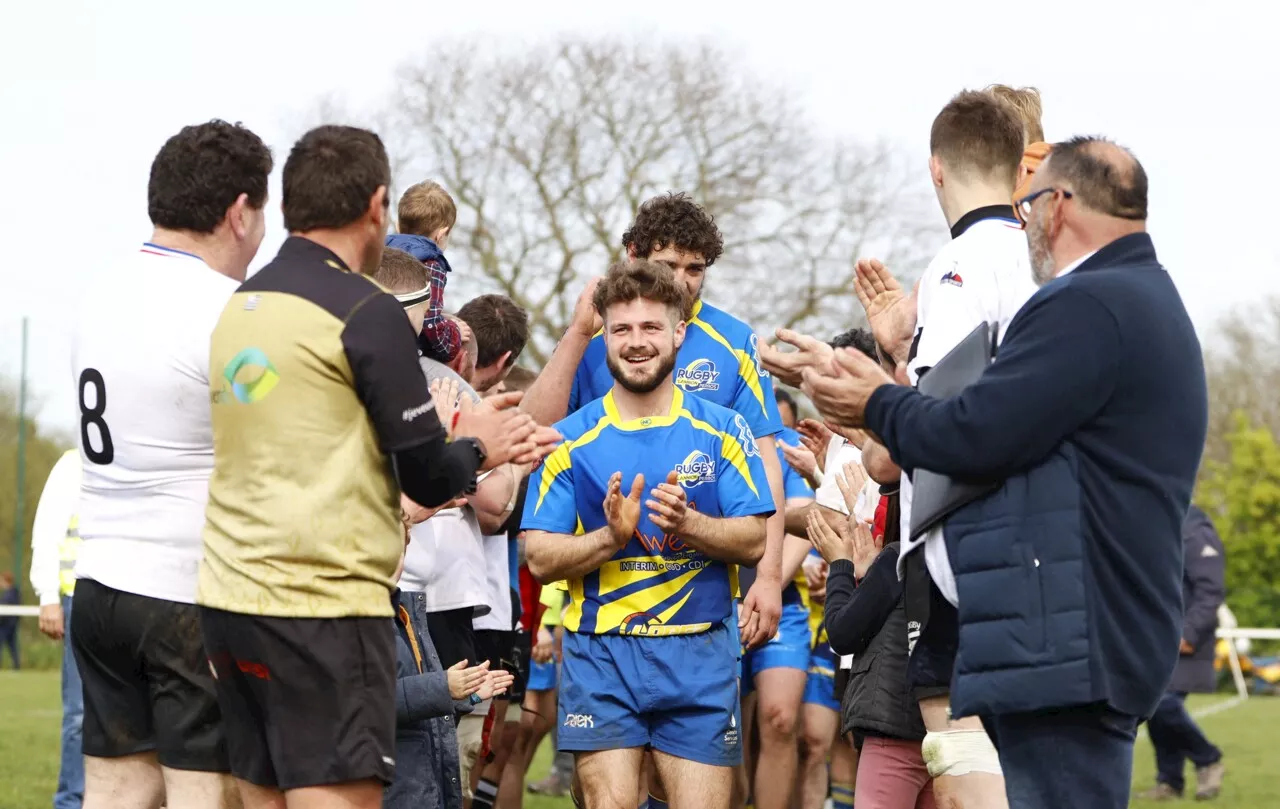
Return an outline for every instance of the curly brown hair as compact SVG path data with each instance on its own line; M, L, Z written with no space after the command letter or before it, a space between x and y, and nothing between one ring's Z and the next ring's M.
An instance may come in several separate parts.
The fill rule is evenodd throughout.
M148 183L148 214L156 227L207 234L212 233L225 216L229 207L244 193L251 209L261 210L265 204L268 191L268 178L274 165L271 152L258 135L241 125L215 119L206 123L188 126L167 140L152 162Z
M675 310L680 317L686 316L688 306L686 288L676 280L673 271L665 265L644 259L635 259L616 263L610 267L605 277L597 287L593 300L594 305L603 318L609 307L615 304L641 299L662 303Z
M701 255L710 267L723 252L723 239L712 216L683 192L670 192L644 202L637 212L635 220L622 236L623 247L634 250L637 258L647 258L655 251L668 247L673 247L682 251Z

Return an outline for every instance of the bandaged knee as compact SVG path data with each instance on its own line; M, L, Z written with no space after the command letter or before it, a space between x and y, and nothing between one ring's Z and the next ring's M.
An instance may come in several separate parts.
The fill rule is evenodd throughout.
M928 732L922 743L922 757L932 778L943 776L961 776L974 773L1002 774L997 752L986 733L981 730Z

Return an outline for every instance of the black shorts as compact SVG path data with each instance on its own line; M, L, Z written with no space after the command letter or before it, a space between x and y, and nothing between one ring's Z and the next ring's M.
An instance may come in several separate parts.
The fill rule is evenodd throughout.
M904 605L909 631L913 634L918 630L908 663L908 684L914 697L918 700L949 694L958 650L958 611L946 599L931 579L925 567L923 551L918 550L908 555L905 574Z
M515 675L515 681L511 689L500 698L515 702L522 702L527 681L527 666L531 648L529 642L527 633L512 631L488 630L475 630L475 650L477 663L489 660L491 671L500 669Z
M474 665L485 658L478 658L473 621L475 611L472 607L438 612L428 612L427 617L428 630L443 668L447 669L464 660L469 661L469 665Z
M89 757L114 758L154 751L161 765L173 769L228 773L228 755L215 688L203 646L198 606L122 592L85 578L76 583L71 622L72 646L84 688L83 753Z
M323 619L262 617L201 608L205 644L217 679L217 694L222 710L232 773L238 778L263 787L286 790L374 779L390 784L395 762L396 631L391 618L345 618Z

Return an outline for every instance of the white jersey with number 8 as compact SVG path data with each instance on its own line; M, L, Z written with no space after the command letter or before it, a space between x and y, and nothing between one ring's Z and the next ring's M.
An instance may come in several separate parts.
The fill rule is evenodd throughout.
M78 390L80 451L83 467L79 512L82 543L75 574L125 592L183 603L194 603L209 481L213 466L209 371L210 337L224 307L239 285L194 255L145 243L140 250L116 263L91 284L81 310L72 351L73 380Z

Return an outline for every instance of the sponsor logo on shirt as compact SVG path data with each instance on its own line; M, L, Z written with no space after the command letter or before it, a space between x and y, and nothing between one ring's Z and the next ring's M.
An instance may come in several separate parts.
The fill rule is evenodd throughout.
M750 340L750 347L752 359L754 360L758 376L762 379L770 378L770 374L762 364L759 356L758 345L758 338L756 334L752 333Z
M963 279L958 273L952 270L942 276L941 281L942 284L949 284L958 287L963 287Z
M675 383L683 389L690 392L705 391L715 391L719 389L717 381L719 374L714 363L707 359L703 358L694 361L687 366L678 370L675 377Z
M700 484L714 482L716 478L715 465L711 457L699 450L695 450L687 456L684 461L676 465L675 469L680 485L687 489L694 488Z
M402 420L407 423L412 421L428 412L435 405L430 400L412 408L407 408L402 411Z
M742 445L745 453L749 457L757 457L759 453L754 437L745 419L740 413L735 416L735 425L738 434L738 438Z
M240 351L224 366L223 376L236 400L247 405L260 401L268 395L279 382L280 376L263 351L257 348L249 347ZM215 401L220 400L221 396L215 397Z

